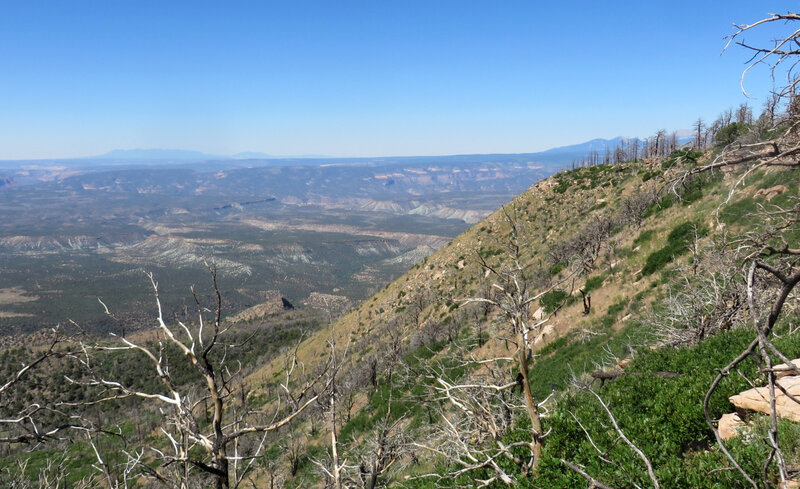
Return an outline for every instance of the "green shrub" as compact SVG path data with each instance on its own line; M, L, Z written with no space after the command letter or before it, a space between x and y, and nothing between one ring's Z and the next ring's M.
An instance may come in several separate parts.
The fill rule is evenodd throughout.
M545 313L551 313L566 303L567 298L570 297L568 293L560 289L555 289L543 294L540 298L540 304Z
M662 268L672 261L676 255L676 253L680 254L679 251L671 247L665 247L649 254L641 273L645 276L649 275Z
M587 279L583 289L582 288L583 292L587 294L601 287L605 278L602 274L597 276L591 277Z
M691 240L694 239L695 233L699 236L704 236L707 232L707 227L688 221L675 227L670 233L667 238L667 244L662 248L651 253L647 258L641 273L645 276L649 275L659 270L669 263L676 257L688 251L688 246Z
M754 198L749 197L745 197L733 203L724 206L720 212L720 219L724 224L745 223L752 214L758 211L758 205Z
M694 165L703 154L701 151L691 148L683 148L675 151L663 162L661 166L662 170L665 170L674 166L680 161Z
M673 194L668 194L661 199L657 202L654 202L648 206L643 215L643 218L647 218L660 212L671 207L675 202L675 198Z
M608 405L625 434L650 458L659 479L665 489L691 488L706 489L751 487L734 471L714 469L728 466L726 459L715 447L715 439L703 415L703 398L719 368L727 363L746 347L753 337L753 331L741 329L714 336L690 348L643 351L626 371L637 375L624 375L595 389ZM617 435L609 426L608 418L595 398L587 393L579 393L563 397L551 415L546 418L546 428L550 434L545 445L540 474L536 481L536 486L558 488L585 487L585 481L561 464L560 458L582 465L596 478L613 487L632 487L632 481L645 488L649 482L640 461L624 443L618 443ZM741 368L742 375L728 375L710 401L712 419L733 410L727 397L750 387L744 377L757 378L757 365L749 359ZM768 444L749 441L741 437L728 442L728 448L753 476L761 473L761 463L768 452ZM800 337L783 337L779 347L791 356L800 353ZM609 465L600 459L573 415L578 418L598 446L609 451L603 455L617 463ZM783 445L797 447L800 440L798 429L788 428L781 432ZM654 372L671 372L679 375L671 378L655 377ZM760 439L766 431L765 425L753 439Z
M686 245L694 236L695 230L699 236L705 234L701 227L691 221L687 221L678 225L671 231L667 237L668 244L675 245Z
M641 178L642 182L646 182L648 181L659 174L660 174L660 172L656 170L653 170L649 171L642 171L637 174Z
M748 126L743 123L735 122L719 130L715 136L715 141L718 147L723 147L732 143L742 135L747 132Z
M622 300L617 302L616 302L610 306L607 311L607 314L615 318L619 315L619 313L623 311L627 305L626 301Z
M557 178L557 185L558 186L554 187L554 192L558 194L562 194L566 192L569 188L570 184L566 177L561 177L563 178Z
M654 237L656 231L652 229L647 230L643 231L634 239L633 244L634 247L639 246L648 242Z

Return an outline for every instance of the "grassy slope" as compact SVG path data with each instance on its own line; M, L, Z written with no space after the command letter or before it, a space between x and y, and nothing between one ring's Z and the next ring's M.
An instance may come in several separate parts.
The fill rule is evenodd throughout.
M591 271L562 286L579 300L569 300L549 322L554 328L537 344L539 356L532 370L535 394L543 398L553 389L562 390L573 372L593 371L597 365L628 357L630 345L642 346L653 342L652 332L640 320L676 277L672 270L676 263L687 263L685 241L674 237L690 222L710 233L706 241L723 231L747 226L746 213L765 201L753 197L758 189L797 179L782 172L758 173L746 181L731 204L718 208L735 176L719 174L685 190L683 202L668 196L649 209L639 227L631 224L615 229ZM473 338L478 327L492 338L503 330L490 312L488 318L466 312L457 300L481 294L484 284L478 254L495 264L502 262L508 229L502 210L496 211L334 324L338 343L350 342L350 369L355 370L386 346L388 336L398 336L405 346L406 362L431 363L453 348L445 338ZM524 225L525 259L535 269L551 270L550 248L569 237L594 218L613 215L621 199L645 187L663 185L662 176L680 171L682 166L652 162L584 168L563 173L536 184L505 206ZM670 487L692 487L698 481L676 478L683 465L675 462L691 452L700 472L720 461L718 456L703 458L701 447L709 447L710 432L693 411L692 427L685 429L670 423L661 424L662 439L670 438L672 432L687 434L659 460L665 463L661 475L678 481ZM686 402L698 407L696 396L708 383L713 363L705 362L709 370L674 390L657 383L648 386L632 380L615 384L617 398L629 403L629 409L645 409L630 393L637 389L663 401L665 393L693 392ZM386 403L386 394L366 388L360 391L352 421L343 426L341 440L357 440L379 418ZM561 439L553 442L548 453L550 487L569 487L579 481L551 461L577 448ZM301 359L311 366L325 358L329 331L323 331L303 342L299 351ZM281 369L279 361L265 366L251 378L258 385ZM592 287L592 313L584 315L577 290ZM489 342L472 352L478 356L503 352L502 342ZM647 362L655 362L664 371L674 359L653 360L646 356L634 362L633 369L647 368ZM398 407L409 411L413 426L425 411L413 402ZM720 355L730 354L741 339L719 339ZM423 332L432 328L439 332L432 344L420 339ZM427 297L418 316L411 313L422 290ZM411 395L415 387L400 383L394 388ZM780 199L786 200L798 193L796 183ZM697 363L703 352L681 352ZM734 383L725 392L732 392L745 386ZM719 208L721 228L713 218ZM574 399L562 404L577 409ZM731 410L723 398L721 411ZM584 402L579 409L597 409ZM726 473L725 484L736 478ZM626 419L629 423L635 416L630 412ZM317 443L325 443L322 432ZM572 433L578 441L580 433Z
M478 252L496 261L503 250L502 236L508 235L508 228L504 221L502 210L498 210L483 221L455 238L452 242L419 264L355 309L338 320L334 328L342 340L350 335L355 339L379 333L384 326L406 318L413 295L422 290L431 290L433 296L421 314L420 322L443 321L455 315L454 301L476 294L482 273L477 256ZM582 189L569 196L569 201L553 190L557 181L551 178L538 183L509 203L506 207L519 209L519 216L526 224L529 261L546 260L547 246L579 226L577 218L563 222L567 216L592 215L599 199L617 200L637 183L632 171L620 172L615 169L606 169L607 180L625 180L624 186L614 186L614 196L608 196L609 187ZM326 352L326 333L322 333L303 343L300 352L302 360L313 360ZM553 320L558 329L566 329L567 325L580 315L580 307L573 305ZM273 371L281 365L276 364L264 366L266 371ZM598 305L608 292L600 292Z
M377 345L385 326L407 322L415 294L430 289L430 296L416 326L410 326L405 335L407 340L428 323L442 323L458 318L458 300L480 294L483 275L478 258L480 253L491 263L502 262L508 229L502 210L498 210L425 260L336 322L335 329L340 341L374 338ZM643 277L640 272L648 255L659 247L673 227L694 215L707 212L722 193L720 189L710 190L709 198L686 206L678 205L656 212L644 220L640 228L631 227L619 230L612 236L613 250L603 254L592 272L562 286L579 297L578 291L589 278L597 288L592 293L592 314L584 317L581 303L571 301L549 320L555 333L545 338L544 345L577 329L590 328L599 324L618 330L624 325L626 313L644 303L661 281L659 273ZM643 183L639 174L647 172L648 165L639 163L585 168L560 174L538 183L509 203L506 208L516 210L518 218L524 225L525 260L535 268L549 268L549 247L573 235L582 225L598 216L610 214L622 198L645 185L658 185L653 180ZM302 343L299 352L302 360L310 362L325 355L328 332L322 332ZM259 375L279 369L283 366L277 361L264 367ZM350 353L357 357L365 352L356 349ZM609 308L614 320L608 318Z

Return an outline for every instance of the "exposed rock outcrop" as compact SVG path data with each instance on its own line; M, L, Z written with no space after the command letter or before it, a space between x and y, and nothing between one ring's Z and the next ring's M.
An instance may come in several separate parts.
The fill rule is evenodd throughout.
M795 375L800 375L800 359L790 361L794 368L790 367L789 364L784 363L776 365L772 369L776 371L776 377L779 378Z
M729 413L727 414L723 414L718 424L718 428L720 437L724 442L739 435L745 426L745 424L737 413Z
M229 322L237 323L246 322L262 318L266 316L294 308L292 304L277 290L268 290L264 291L265 301L261 303L244 310L228 319Z
M787 191L789 189L784 185L776 185L776 186L764 189L761 189L756 192L754 196L759 197L763 196L767 201L771 201L775 197Z
M739 435L746 424L738 414L748 411L771 414L769 387L758 387L744 391L729 398L730 402L736 407L739 413L724 414L719 421L718 426L719 434L722 440L728 440ZM775 392L776 410L778 417L800 423L800 405L784 393L781 388L794 397L800 398L800 377L795 369L800 369L800 358L790 361L795 368L785 363L774 366L779 387Z
M766 414L770 414L770 397L768 387L757 387L740 393L729 398L730 402L739 409L760 412ZM795 402L782 392L782 389L776 389L775 396L776 409L778 417L790 420L796 422L800 422L800 404ZM777 380L777 384L792 396L800 398L800 376L785 376Z

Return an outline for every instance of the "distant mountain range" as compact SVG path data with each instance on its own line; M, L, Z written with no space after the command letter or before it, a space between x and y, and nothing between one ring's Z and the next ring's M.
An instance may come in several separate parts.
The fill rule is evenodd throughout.
M413 157L343 158L336 158L320 155L281 156L258 152L242 152L231 155L214 155L192 150L172 149L133 149L127 150L117 149L107 153L86 158L100 160L168 160L197 161L243 159L277 159L281 160L298 158L331 160L336 159L374 159L417 158ZM552 155L570 153L579 153L584 154L594 150L601 151L617 147L622 141L630 138L616 137L611 139L605 139L599 138L577 144L558 147L535 153L518 153L528 155ZM473 156L471 155L452 155L456 156Z
M206 154L198 151L175 149L132 149L128 150L116 149L104 154L90 157L87 159L102 160L169 160L196 161L222 159L228 159L232 157Z
M577 144L554 148L538 153L539 156L556 155L562 156L569 155L574 159L580 159L595 151L602 156L607 149L613 151L623 143L629 143L636 138L616 137L611 139L603 139L599 138ZM693 133L688 130L681 130L676 132L678 143L683 144L693 141Z
M154 161L192 162L234 160L268 160L286 162L298 159L315 160L318 164L352 162L385 162L405 161L417 159L462 159L471 160L476 157L499 156L506 158L516 156L526 159L537 156L550 158L558 156L560 160L567 156L571 158L584 156L592 151L604 152L606 148L612 149L617 147L621 142L629 138L616 137L611 139L603 139L599 138L581 143L554 148L539 152L529 153L489 155L485 154L474 154L439 156L374 157L359 157L347 158L318 155L281 156L258 152L242 152L231 155L215 155L192 150L172 149L135 149L127 150L117 149L104 154L82 159L123 162L122 161L140 162L149 160Z
M97 160L127 160L131 161L150 160L173 161L199 161L220 160L269 159L282 159L287 157L272 155L261 152L242 152L231 155L214 155L192 150L172 149L133 149L129 150L117 149L107 153L87 158ZM324 158L324 156L316 155L303 155L299 156L293 156L290 158Z
M205 171L215 171L224 169L258 167L325 166L378 166L420 164L438 164L457 165L483 162L508 163L534 163L553 168L567 166L573 161L584 158L593 150L603 155L607 148L612 151L624 141L629 141L633 138L616 137L609 139L600 138L576 144L558 147L539 152L502 154L468 154L435 156L332 157L317 155L280 156L259 152L242 152L231 155L215 155L192 150L174 149L117 149L101 155L79 158L32 160L0 160L0 168L9 169L16 168L23 164L37 167L56 164L85 169L98 167L133 168L147 166L193 167L200 163ZM679 132L679 142L684 143L691 140L691 136L684 136L687 131Z
M540 154L553 154L578 153L585 155L592 151L596 151L603 152L607 149L613 149L619 146L624 141L629 140L633 138L616 137L611 139L603 139L599 138L577 144L553 148L539 153Z

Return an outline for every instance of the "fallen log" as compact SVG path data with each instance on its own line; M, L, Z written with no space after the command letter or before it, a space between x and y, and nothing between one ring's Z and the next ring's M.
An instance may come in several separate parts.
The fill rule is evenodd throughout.
M646 374L639 372L628 372L623 370L607 371L600 370L592 372L591 376L595 379L601 380L601 387L606 380L613 380L623 375L642 376ZM657 371L652 373L653 376L663 378L674 378L682 375L683 374L672 372Z

